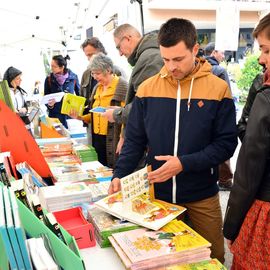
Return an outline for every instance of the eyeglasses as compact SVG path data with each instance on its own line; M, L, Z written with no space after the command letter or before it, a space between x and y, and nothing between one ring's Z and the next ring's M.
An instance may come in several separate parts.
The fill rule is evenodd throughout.
M129 38L125 36L123 36L118 43L116 47L117 50L120 50L121 45L122 41L126 38Z
M101 75L103 72L101 71L91 71L91 75L92 77Z

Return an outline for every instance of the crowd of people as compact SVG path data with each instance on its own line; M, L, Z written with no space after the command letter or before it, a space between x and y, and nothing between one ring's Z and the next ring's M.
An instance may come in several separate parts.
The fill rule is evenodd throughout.
M86 97L84 115L80 116L73 110L69 116L61 113L62 101L49 100L47 107L49 117L57 117L67 128L67 119L71 117L81 120L88 126L88 141L95 147L100 162L114 169L113 177L109 190L110 195L120 190L120 179L136 170L142 163L152 165L152 170L148 175L149 182L154 185L156 198L186 207L186 218L195 230L212 243L210 256L224 263L224 235L227 240L228 247L234 256L232 269L269 269L270 261L269 251L270 245L270 166L269 162L270 142L270 17L270 13L261 19L253 32L254 38L258 41L261 52L259 62L264 68L264 73L257 76L252 84L247 103L237 126L235 106L232 97L228 73L219 64L224 58L224 52L216 49L214 43L209 43L203 52L197 42L197 30L190 20L179 18L171 18L160 27L158 33L154 32L142 36L136 28L129 24L124 24L117 27L113 34L114 43L121 56L125 56L132 69L131 77L127 80L124 72L111 60L100 40L96 37L86 39L81 47L89 61L89 65L83 74L80 84L77 75L67 67L67 56L55 55L51 61L51 72L45 80L44 95L60 92L66 92ZM18 114L26 114L28 109L25 100L25 91L20 87L22 72L11 66L6 71L3 78L7 80L15 110ZM224 223L222 219L218 184L223 188L231 190ZM230 159L233 155L238 143L238 135L242 143L234 176L230 166ZM107 109L103 114L93 114L88 110L100 106Z

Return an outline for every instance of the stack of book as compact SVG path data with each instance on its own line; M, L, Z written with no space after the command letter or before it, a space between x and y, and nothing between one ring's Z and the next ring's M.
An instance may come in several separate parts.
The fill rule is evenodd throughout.
M91 201L94 202L95 202L107 196L108 196L108 192L111 182L109 181L104 181L106 182L93 183L88 185L88 187L90 191L91 197ZM85 183L85 181L82 182Z
M177 264L186 264L200 262L204 260L210 260L210 248L211 244L182 221L178 220L173 220L165 226L160 231L154 231L144 228L111 234L113 235L108 238L127 269L137 270L156 269Z
M96 239L100 246L101 247L103 248L111 246L110 242L108 238L110 236L114 233L119 232L136 229L140 227L139 226L130 222L124 221L112 216L101 210L95 207L88 209L88 219L90 223L94 226L94 231Z
M91 193L89 187L84 183L78 182L80 183L64 183L58 184L53 186L43 187L39 189L39 196L42 207L46 209L51 212L66 209L82 203L89 203L91 200Z
M212 259L208 260L205 260L200 262L188 264L184 264L164 267L156 269L157 270L227 270L225 266L224 266L216 259Z
M89 162L83 162L81 165L83 170L87 171L89 178L94 178L98 180L99 181L111 181L113 170L103 165L98 161L91 161Z
M44 157L59 156L66 155L70 155L72 152L73 151L72 142L68 142L64 143L54 143L44 144L39 146L42 153Z
M97 161L98 157L97 158L97 154L93 146L89 145L78 144L73 146L74 152L80 159L83 162Z
M78 181L86 179L88 179L88 173L82 168L80 159L75 155L71 155L55 156L45 157L47 163L49 166L51 171L54 176L54 177L57 182L70 181Z
M86 127L83 126L83 121L75 119L67 119L68 131L71 138L80 138L87 137L87 131Z

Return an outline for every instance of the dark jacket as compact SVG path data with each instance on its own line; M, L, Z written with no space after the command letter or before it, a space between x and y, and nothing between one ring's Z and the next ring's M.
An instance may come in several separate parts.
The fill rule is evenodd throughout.
M227 72L225 68L219 65L219 63L215 58L210 56L205 56L206 60L212 65L212 70L211 70L213 74L214 74L220 78L227 82L227 83L230 88L231 89L229 77Z
M137 91L137 89L141 83L150 77L158 73L163 65L163 61L160 55L159 47L157 41L157 34L152 33L144 36L138 45L128 59L129 64L133 67L129 82L126 99L126 106L114 111L114 118L117 123L126 123L131 107L131 103L133 100Z
M65 92L73 94L79 95L79 81L77 75L70 70L68 70L69 75L62 86L57 82L53 74L52 73L45 79L44 88L44 95L46 95L59 92ZM66 119L69 119L69 116L62 114L61 113L62 101L55 103L54 107L52 109L51 107L47 106L49 114L49 117L56 118L58 118L65 127L67 128L67 124Z
M258 74L253 81L253 82L249 90L248 96L244 107L242 113L241 118L239 119L237 127L238 127L238 136L241 141L243 141L243 140L245 133L248 119L250 111L256 95L262 86L263 84L263 74Z
M117 145L120 137L121 129L122 125L117 123L112 123L108 122L107 134L106 139L106 151L107 163L110 168L114 168L115 166L116 158L117 160L116 151ZM121 106L121 101L122 103L125 99L128 85L127 83L124 79L120 77L118 83L116 87L115 93L111 101L110 106ZM94 97L98 84L95 88L94 88L90 98L90 107L91 109L94 102ZM92 120L93 122L93 117Z
M164 67L158 74L150 78L141 84L135 97L127 125L125 141L114 172L114 177L123 177L133 172L144 151L148 148L147 163L155 170L165 163L156 160L154 156L165 155L178 156L183 166L183 171L177 175L175 180L171 179L162 183L155 184L155 194L157 198L168 202L185 203L196 201L211 197L218 193L218 165L231 157L237 145L237 134L235 108L228 85L222 80L211 73L211 67L208 62L201 58L192 73L180 81L175 80ZM177 129L176 120L179 116L179 129ZM179 91L181 99L176 97ZM174 149L176 146L176 154Z
M246 131L237 161L236 171L234 177L234 184L229 199L225 217L224 230L224 236L228 239L235 240L238 235L239 231L247 213L255 199L270 202L270 87L265 87L264 85L261 92L257 93L250 113Z

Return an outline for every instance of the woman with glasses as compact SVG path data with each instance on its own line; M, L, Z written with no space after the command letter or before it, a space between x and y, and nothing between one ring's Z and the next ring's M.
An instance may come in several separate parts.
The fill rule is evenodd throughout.
M128 86L126 81L121 77L119 77L113 73L114 68L112 60L107 56L101 53L92 56L89 67L91 70L91 74L97 82L97 84L93 90L89 101L91 109L99 107L107 108L111 108L115 106L119 106L123 107ZM113 123L109 123L107 119L103 117L101 113L90 113L79 118L74 111L71 116L74 118L80 119L87 123L91 122L92 142L98 154L98 159L102 164L113 168L119 151L117 147L121 130L121 124Z

